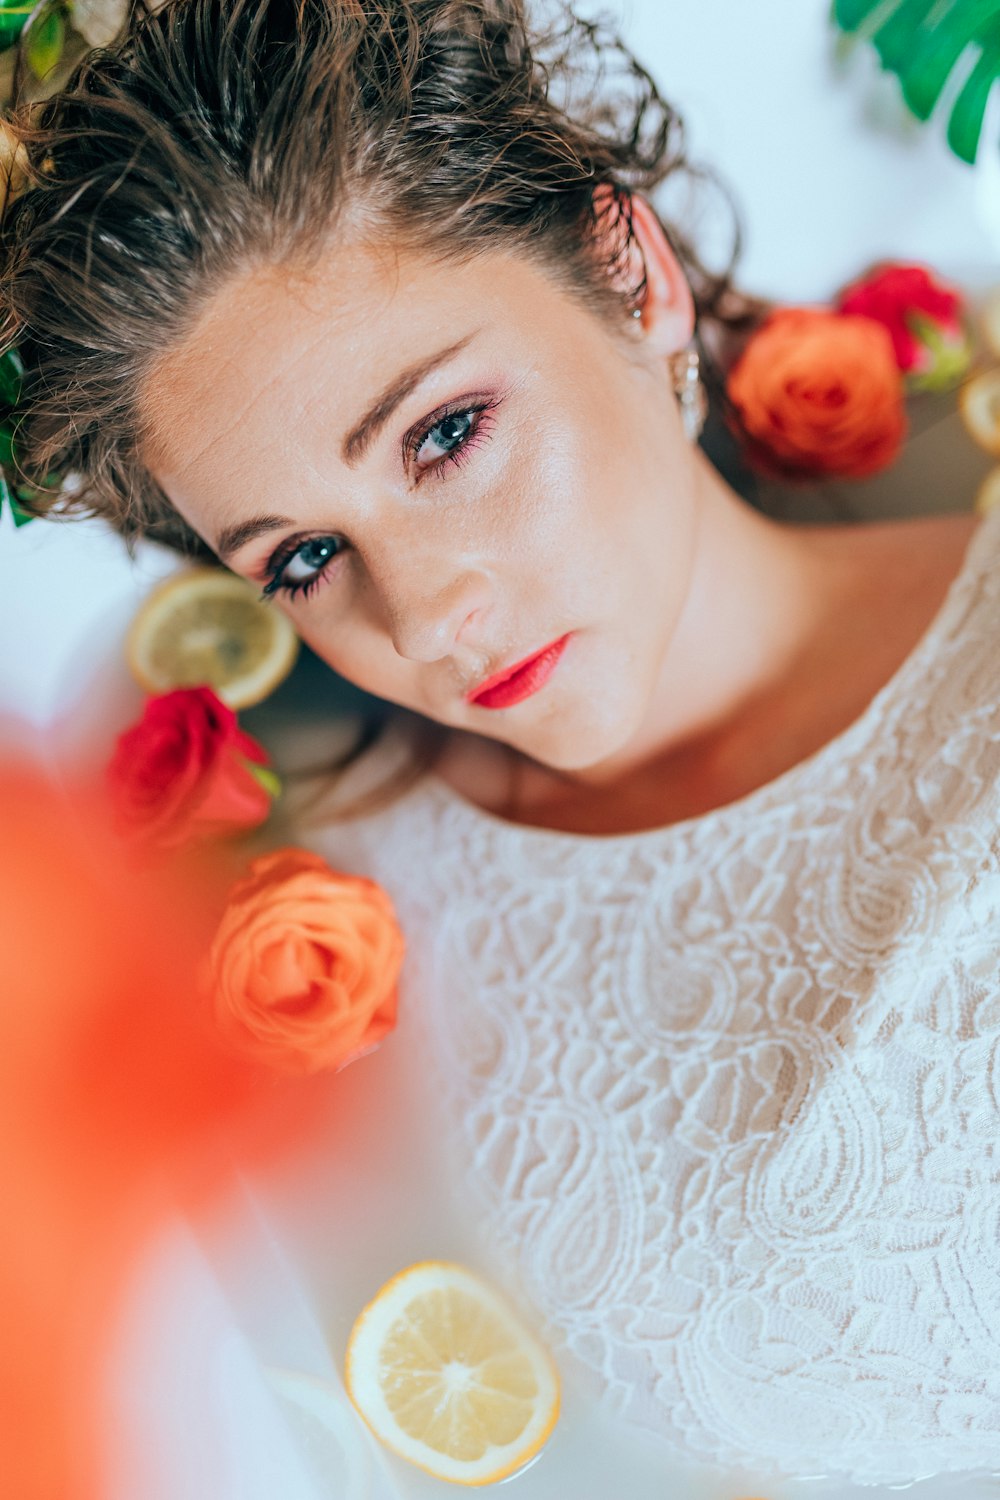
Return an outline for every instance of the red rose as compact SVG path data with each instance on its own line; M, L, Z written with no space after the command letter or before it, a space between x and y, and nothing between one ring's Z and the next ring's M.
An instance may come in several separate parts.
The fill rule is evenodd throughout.
M239 729L236 716L208 687L184 688L148 698L141 721L119 736L108 774L114 810L122 834L164 848L256 826L269 815L271 794L280 788L276 777L265 769L268 757L260 745Z
M884 326L891 336L897 365L914 388L941 389L958 382L971 361L972 348L966 325L964 303L959 293L918 264L885 263L850 285L839 297L838 307L841 312L870 318Z

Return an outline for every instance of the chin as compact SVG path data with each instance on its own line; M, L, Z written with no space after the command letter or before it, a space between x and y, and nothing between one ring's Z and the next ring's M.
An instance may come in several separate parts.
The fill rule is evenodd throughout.
M582 711L570 712L564 709L539 726L526 729L523 735L504 737L511 746L551 770L570 773L591 771L623 754L634 740L642 723L641 709L618 698L603 701L601 713L595 713L593 703L584 704Z

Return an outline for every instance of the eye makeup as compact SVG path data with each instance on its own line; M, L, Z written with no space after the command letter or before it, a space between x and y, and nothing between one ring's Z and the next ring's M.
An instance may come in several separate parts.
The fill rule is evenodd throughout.
M327 575L332 565L344 550L343 540L335 535L319 535L305 538L290 538L274 553L267 563L264 574L268 580L260 597L266 603L280 591L293 598L301 594L305 599ZM298 554L311 547L322 551L325 545L330 555L317 563L317 570L309 578L287 580L284 576L286 570Z
M484 397L479 400L465 396L430 413L404 435L401 446L404 465L416 485L431 474L444 479L449 466L459 467L468 461L474 449L489 437L493 426L493 414L503 397ZM265 603L281 592L290 597L307 598L325 578L349 544L336 534L321 534L288 538L274 551L261 572L259 581L267 581L260 597ZM327 552L328 556L317 560L317 570L307 579L286 579L285 573L295 558L310 547ZM441 453L432 463L420 465L417 460L428 439L435 442Z
M492 414L500 404L501 398L484 398L478 401L466 396L433 412L405 435L402 443L404 463L411 472L415 472L415 484L429 473L434 473L439 477L444 477L445 465L450 463L459 466L468 460L472 450L489 436L493 425ZM445 449L437 460L431 464L419 465L417 461L421 450L434 432L467 418L469 423L465 432L455 436L452 446Z

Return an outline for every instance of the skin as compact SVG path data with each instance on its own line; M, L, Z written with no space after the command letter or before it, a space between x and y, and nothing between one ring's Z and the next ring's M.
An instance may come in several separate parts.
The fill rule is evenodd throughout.
M735 495L682 431L667 360L690 339L693 317L689 290L652 212L637 199L636 232L648 279L640 320L622 313L620 329L586 308L538 265L502 249L455 265L345 241L307 275L269 267L245 271L212 297L183 343L158 362L141 396L150 431L146 462L179 512L214 549L224 528L276 511L290 522L247 543L225 560L233 570L263 585L268 560L287 539L341 538L343 550L309 596L275 596L304 640L342 675L366 690L460 731L448 743L439 771L477 803L528 821L595 832L654 826L730 801L807 755L854 719L919 638L958 568L975 518L965 515L857 526L789 526L762 516ZM468 689L571 631L569 646L544 689L520 704L494 712L465 701ZM400 371L463 339L464 347L410 391L358 461L345 460L343 438ZM422 434L443 412L485 402L489 410ZM290 564L286 577L309 578L320 555L313 545ZM446 454L467 433L455 463Z

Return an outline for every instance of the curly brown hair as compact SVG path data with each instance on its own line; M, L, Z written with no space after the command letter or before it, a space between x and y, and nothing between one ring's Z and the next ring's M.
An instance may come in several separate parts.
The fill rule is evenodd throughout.
M620 320L629 295L609 273L630 263L630 193L705 176L687 160L681 120L609 26L561 10L556 24L536 35L519 0L169 0L154 7L137 0L121 40L86 57L60 92L14 122L29 154L28 182L3 219L0 333L4 349L16 345L25 367L16 431L19 477L36 486L52 473L70 477L61 490L25 503L36 513L102 515L127 539L150 536L194 557L214 554L175 511L143 463L144 417L138 400L149 371L185 334L209 299L229 278L255 264L309 266L341 222L445 258L468 256L500 242L535 259L600 313ZM751 316L730 285L740 230L734 214L730 264L712 273L680 229L666 230L692 287L698 318L739 325ZM622 234L595 236L597 214L612 213ZM597 239L613 246L614 266L594 256ZM602 182L614 188L596 209L594 189Z

